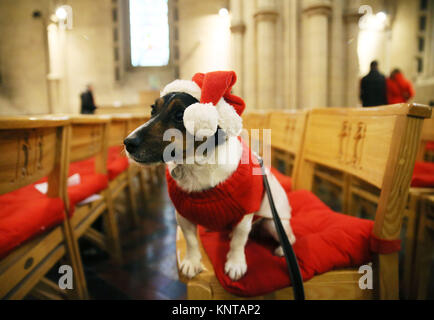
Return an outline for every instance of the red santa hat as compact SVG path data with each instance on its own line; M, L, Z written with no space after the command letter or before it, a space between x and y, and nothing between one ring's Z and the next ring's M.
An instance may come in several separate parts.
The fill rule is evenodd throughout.
M191 95L200 101L189 106L185 110L183 119L184 125L189 133L198 137L208 137L214 135L218 126L229 136L238 136L242 129L242 122L241 115L245 108L245 102L239 97L231 94L231 90L237 79L236 75L234 71L217 71L206 73L197 73L193 76L192 81L186 80L176 80L168 84L161 92L161 97L171 92L183 92Z

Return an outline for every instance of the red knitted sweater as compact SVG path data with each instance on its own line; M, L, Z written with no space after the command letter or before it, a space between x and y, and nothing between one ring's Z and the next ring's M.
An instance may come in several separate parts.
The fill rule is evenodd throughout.
M260 168L256 158L252 156L251 152L247 145L242 141L243 150L241 160L236 171L227 179L213 188L198 192L187 192L181 189L176 182L171 176L168 169L166 169L166 177L169 195L177 211L184 217L193 223L201 225L213 231L220 231L231 228L240 222L244 215L258 211L262 202L264 190L262 175L252 175L253 168Z

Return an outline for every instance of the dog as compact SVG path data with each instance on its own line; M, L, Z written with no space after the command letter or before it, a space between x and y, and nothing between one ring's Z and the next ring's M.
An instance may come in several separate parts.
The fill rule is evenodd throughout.
M126 152L129 158L139 164L150 164L166 162L169 176L186 194L192 194L206 190L212 190L229 179L237 169L243 154L243 148L242 141L236 137L230 137L222 130L218 130L212 139L207 138L206 142L210 141L208 147L212 147L209 153L215 156L215 163L204 163L195 161L188 164L181 161L164 161L165 149L174 141L164 141L163 136L168 129L176 129L182 132L182 143L178 141L178 146L182 151L182 157L184 161L188 156L189 150L186 144L188 133L183 122L184 113L187 107L199 101L189 93L179 92L171 92L157 99L152 106L151 119L133 131L124 141ZM245 215L233 228L231 234L230 247L225 265L225 273L234 281L238 280L247 272L247 267L244 249L253 226L262 230L279 242L279 239L274 224L268 198L264 191L260 204L260 210ZM181 273L191 279L203 270L199 245L196 235L196 224L183 216L176 210L176 219L183 232L187 246L186 255L180 266ZM295 243L295 237L290 225L291 209L286 193L273 174L266 172L269 182L275 205L283 224L290 243ZM275 251L276 255L283 256L282 246L278 246ZM195 141L192 147L195 151L203 142Z

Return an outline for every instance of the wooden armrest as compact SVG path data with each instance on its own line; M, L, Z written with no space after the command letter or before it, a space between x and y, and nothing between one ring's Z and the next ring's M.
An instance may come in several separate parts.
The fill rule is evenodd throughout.
M134 117L133 114L129 113L120 113L118 114L114 114L110 115L112 119L112 121L122 121L126 120L131 119Z
M347 115L353 113L360 115L363 111L363 115L367 116L392 115L408 115L413 117L424 118L430 118L432 114L430 107L425 105L414 103L410 104L403 103L397 104L384 106L365 108L341 108L337 107L312 109L310 113L321 114L325 114L329 115L334 114L342 114Z
M426 188L417 187L413 188L410 188L409 193L410 191L410 196L415 195L432 194L434 194L434 188Z
M70 121L74 124L91 124L104 123L108 123L110 122L112 117L109 115L104 115L80 115L72 116Z
M57 127L66 125L71 122L70 117L66 116L43 115L39 116L14 116L0 117L0 129L26 129L30 128L51 127Z

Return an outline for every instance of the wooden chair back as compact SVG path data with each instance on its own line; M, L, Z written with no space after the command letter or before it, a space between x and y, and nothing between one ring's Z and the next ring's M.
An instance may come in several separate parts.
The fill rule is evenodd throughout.
M47 196L53 198L61 198L66 191L67 167L66 159L69 141L70 118L64 116L22 116L18 117L0 117L0 151L2 155L0 159L0 194L4 194L36 182L44 177L48 177L48 185ZM16 248L0 261L0 297L10 299L22 299L41 282L54 287L54 283L44 278L45 273L66 253L68 253L68 263L72 265L74 272L75 293L79 299L87 297L87 289L81 282L81 266L75 256L76 247L67 218L62 225L53 228ZM41 286L36 291L41 293Z
M0 194L7 193L28 185L48 176L48 184L49 186L47 195L50 197L56 197L60 196L66 178L63 174L64 168L63 160L67 146L67 127L70 123L70 119L66 117L0 117L0 153L3 155L0 158Z
M242 137L245 139L249 139L250 146L253 151L257 152L261 155L263 155L264 145L264 129L270 129L269 123L270 111L266 110L256 110L245 113L242 117L243 121L243 132Z
M378 238L389 240L399 239L401 225L411 178L422 129L423 119L431 116L431 111L429 107L415 104L400 104L388 106L364 109L358 108L331 108L311 110L308 117L300 162L295 178L294 189L313 190L315 173L318 167L328 168L337 174L341 174L360 182L359 186L365 184L379 190L378 205L375 216L374 233ZM393 253L388 255L378 255L375 262L376 272L380 298L398 298L398 255Z
M117 114L111 116L111 121L110 123L108 147L117 146L123 146L123 141L127 136L129 132L130 124L131 118L132 120L133 115L129 114Z
M282 171L285 174L291 176L295 169L300 153L305 129L305 125L307 117L307 111L303 110L285 110L283 111L274 111L270 113L269 120L269 127L271 130L271 140L272 166ZM281 167L283 163L284 168Z
M107 173L107 164L108 134L108 128L112 117L105 115L79 115L71 118L72 122L71 129L71 140L69 154L69 162L74 162L84 160L95 156L95 172L105 174Z

